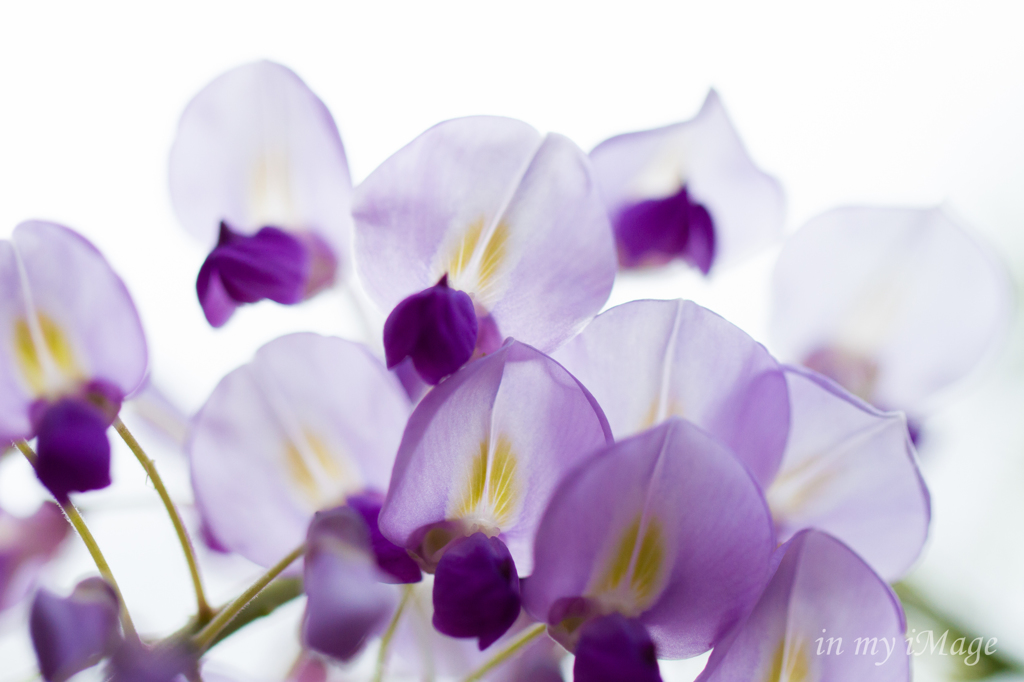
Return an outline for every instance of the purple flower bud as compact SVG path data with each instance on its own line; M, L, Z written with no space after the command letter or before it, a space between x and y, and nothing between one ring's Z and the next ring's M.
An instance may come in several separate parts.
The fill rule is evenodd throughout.
M381 577L383 582L400 583L417 583L423 578L419 567L406 550L391 542L379 531L378 518L384 498L380 494L368 491L348 497L346 501L348 506L358 512L366 523L369 533L369 541L378 566L386 574Z
M647 265L659 265L678 257L697 267L705 274L709 272L715 252L715 238L712 219L705 207L691 200L685 185L674 194L667 197L644 200L624 207L615 218L614 225L620 264L624 267L635 267Z
M407 357L411 357L417 371L426 382L437 385L443 377L453 373L469 360L477 343L478 323L472 299L465 292L449 288L447 275L444 275L436 285L406 298L393 309L384 326L384 343L388 368L392 368Z
M481 532L451 543L437 566L433 592L434 615L433 620L434 627L445 635L462 638L477 638L480 650L488 647L509 629L519 615L520 609L519 579L513 559L504 543L496 537L489 538Z
M108 669L108 682L178 682L180 676L195 671L197 663L197 654L184 642L174 642L163 644L151 649L140 643L126 640L112 654Z
M646 629L639 621L615 613L589 622L582 629L580 639L575 650L574 677L575 682L619 682L626 679L632 682L661 682L655 647Z
M110 422L103 410L88 400L77 397L67 397L47 406L41 412L37 429L38 438L36 472L38 478L59 502L67 501L70 491L82 492L104 488L110 485L110 447L106 432Z
M22 518L9 514L0 507L0 612L20 601L33 587L37 573L55 553L71 529L58 506L47 501L31 516Z
M31 608L29 628L42 676L48 682L63 682L78 672L98 663L103 657L112 651L118 640L118 599L112 588L100 578L90 578L79 583L69 597L62 598L43 589L37 593Z

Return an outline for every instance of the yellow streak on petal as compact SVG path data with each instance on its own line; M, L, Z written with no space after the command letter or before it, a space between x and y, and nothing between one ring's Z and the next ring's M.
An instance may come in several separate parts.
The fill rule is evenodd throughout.
M631 581L631 586L639 602L645 604L650 601L657 586L660 572L664 562L664 542L662 532L657 521L652 519L646 527L634 565Z
M805 649L802 643L797 643L795 646L783 639L779 644L774 654L769 672L765 682L808 682L810 677L809 670L809 665Z
M766 498L773 515L778 520L787 520L797 515L810 504L821 497L835 478L838 472L826 466L827 462L826 457L822 454L809 458L798 466L787 470L781 470L766 492Z
M512 451L510 441L504 437L499 437L494 451L488 487L488 499L495 518L500 526L507 524L511 519L518 496L518 489L516 477L517 465L517 459Z
M480 443L478 453L474 456L467 485L456 512L456 517L466 517L472 515L478 508L483 497L487 481L488 459L488 445L485 441Z
M302 434L304 450L299 445L290 441L285 444L285 466L289 476L312 508L317 509L339 502L347 495L361 488L363 484L358 472L346 459L335 456L325 443L315 433L304 429Z
M452 280L457 278L468 266L477 247L484 225L484 218L483 216L469 225L454 247L447 261L446 271Z
M659 522L652 518L643 523L643 515L639 514L625 530L616 544L604 571L589 592L610 610L616 610L628 615L638 615L652 604L659 594L666 565L666 551L664 535Z
M303 494L307 499L317 499L319 495L319 489L314 476L299 450L294 443L288 442L285 449L285 464L291 478L296 483Z
M455 518L469 520L486 532L498 531L512 521L520 496L518 476L518 461L508 437L498 437L492 452L487 441L480 442L478 453L472 458L468 480L453 514Z
M495 228L483 252L480 262L478 276L478 285L481 290L486 290L494 281L505 258L509 236L509 228L506 222L500 222Z
M14 346L16 359L26 381L35 393L40 394L45 393L47 388L47 378L43 360L33 338L28 322L25 318L18 318L14 328ZM45 349L42 349L65 378L72 379L81 375L70 343L58 324L44 314L38 312L37 316Z
M597 586L598 592L611 592L617 589L625 577L631 564L639 532L641 518L638 516L628 527L621 537L612 556L612 559Z

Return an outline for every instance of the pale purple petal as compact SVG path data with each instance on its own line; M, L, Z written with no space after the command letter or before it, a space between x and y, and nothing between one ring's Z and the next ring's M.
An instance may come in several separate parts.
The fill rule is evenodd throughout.
M23 599L31 589L42 566L53 557L62 542L68 534L70 527L58 506L47 501L31 516L23 518L12 515L0 508L0 612Z
M424 555L424 533L431 525L449 522L469 534L479 529L490 534L500 532L521 574L530 573L533 535L544 508L561 475L611 439L606 420L591 395L557 363L528 345L511 341L494 354L472 362L428 393L413 412L402 440L380 522L382 533L395 543L417 552L428 565L439 558ZM474 481L483 481L483 488L474 487Z
M786 376L790 392L792 419L790 437L779 473L766 492L781 542L805 527L826 531L847 544L888 581L898 580L919 556L927 537L930 515L929 494L920 473L903 414L877 411L822 376L806 370L787 367Z
M1004 336L1011 313L1011 292L1004 269L981 244L941 209L855 208L834 209L809 221L785 244L774 273L771 327L773 342L784 360L805 364L810 356L828 351L834 355L831 365L864 365L866 370L852 375L869 377L861 386L846 385L874 405L917 412L935 392L967 374ZM833 378L843 381L844 372L835 372Z
M769 484L781 460L789 424L789 407L785 380L778 364L759 343L720 316L689 301L646 301L625 303L601 314L581 333L553 355L590 390L604 410L616 439L628 437L674 416L681 416L701 427L732 448L762 486Z
M194 421L189 446L194 491L212 534L225 546L262 565L271 565L301 542L314 511L342 504L347 496L367 489L384 492L410 405L398 381L361 345L335 338L305 333L282 337L260 348L253 362L230 373L219 384Z
M182 115L170 156L170 189L175 212L185 229L212 247L216 243L219 223L224 220L244 234L251 234L266 226L317 233L343 258L348 253L351 230L350 204L351 182L343 145L329 110L294 72L281 65L265 61L243 65L218 77L195 96Z
M645 200L666 198L675 195L685 186L691 199L707 209L712 219L714 235L714 267L728 264L758 251L781 238L784 205L783 194L778 181L762 172L754 165L732 125L716 92L711 90L695 119L657 129L620 135L603 142L589 154L603 199L613 220L622 210Z
M119 601L113 589L101 578L89 578L79 583L69 597L62 598L45 590L40 590L33 601L29 623L29 629L42 676L48 682L63 682L76 673L94 665L113 650L119 639L118 625Z
M827 680L831 682L909 682L910 676L902 608L890 589L854 552L826 533L806 530L794 537L780 552L785 552L779 567L751 615L716 648L698 682L733 682L737 680Z
M534 571L523 587L524 606L532 616L557 626L563 617L577 613L594 616L615 611L639 620L648 629L661 658L685 658L705 651L752 606L766 579L774 540L768 509L753 478L726 448L687 421L673 418L663 424L598 452L566 476L552 497L537 534ZM572 607L572 601L584 597L592 613Z
M436 125L387 160L357 188L355 197L356 241L361 275L371 296L387 311L410 295L434 285L447 272L451 287L468 293L481 310L491 313L500 332L548 351L577 331L603 304L609 294L615 271L614 249L606 215L596 194L586 156L566 138L552 134L544 137L523 122L495 117L468 117Z

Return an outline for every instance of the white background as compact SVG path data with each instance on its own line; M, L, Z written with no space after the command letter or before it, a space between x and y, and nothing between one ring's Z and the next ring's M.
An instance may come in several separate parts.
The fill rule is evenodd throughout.
M586 150L610 135L690 118L714 85L757 163L780 179L787 190L789 231L826 208L845 204L944 205L992 243L1019 279L1024 265L1024 6L1017 2L698 3L412 2L179 2L168 3L0 3L0 236L26 218L47 218L75 227L96 243L126 281L140 309L149 338L153 379L188 412L198 408L222 374L248 359L256 347L285 331L300 329L358 335L350 302L332 293L294 310L263 303L240 312L223 331L209 330L195 299L194 278L209 245L195 243L175 224L166 189L166 160L178 116L189 99L214 76L243 62L266 57L291 66L325 101L339 123L355 182L423 129L445 118L477 113L502 114L568 135ZM951 394L927 425L935 436L923 456L936 507L932 543L914 579L944 608L982 634L999 638L999 649L1024 660L1024 426L1024 386L1018 333L988 365ZM189 612L189 588L166 525L135 464L118 449L114 490L93 495L85 503L141 627L152 632L173 630ZM766 255L708 285L679 272L659 284L658 295L696 297L760 337L767 317L765 285L774 254ZM253 680L278 680L294 652L289 624L278 639L266 625L222 656ZM0 682L22 682L31 676L31 660L25 661L24 611L0 615ZM0 466L0 504L26 512L40 497L23 466L11 458ZM182 461L156 435L146 434L177 495L190 496ZM69 587L90 565L82 552L71 548L45 579L51 587ZM210 558L215 593L222 599L251 572L235 575ZM621 287L617 299L637 294L637 288Z

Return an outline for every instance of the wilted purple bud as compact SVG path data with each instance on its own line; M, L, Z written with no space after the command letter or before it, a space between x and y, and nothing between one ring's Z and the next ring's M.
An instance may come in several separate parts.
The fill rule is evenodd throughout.
M384 344L388 369L393 368L408 356L419 374L429 384L436 384L444 377L454 372L469 360L477 344L478 324L472 300L466 293L449 288L446 273L436 285L406 298L396 306L387 319L384 328Z
M520 614L519 579L514 562L507 548L501 540L495 537L489 538L481 532L450 543L436 568L433 595L434 612L433 624L439 631L452 637L477 638L480 650L487 648L510 628Z
M23 518L11 515L0 508L0 612L22 599L33 586L39 569L52 557L63 540L68 534L70 528L59 507L47 501L31 516Z
M89 578L79 583L69 597L61 598L45 590L39 590L33 602L30 615L29 629L42 677L49 682L63 682L76 673L96 664L113 650L119 640L118 625L119 601L113 589L101 578Z
M304 586L308 599L303 625L303 638L307 646L323 654L345 661L356 655L369 637L382 631L397 604L395 588L380 581L381 575L371 549L369 532L361 515L350 507L342 507L324 512L318 512L309 527L305 560Z
M646 629L639 621L626 618L616 612L587 622L582 628L575 651L574 682L618 682L628 680L632 682L661 682L655 646Z

